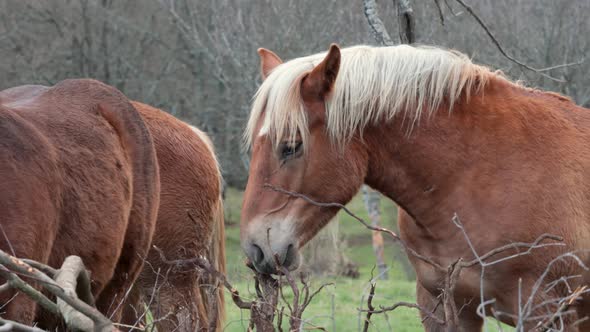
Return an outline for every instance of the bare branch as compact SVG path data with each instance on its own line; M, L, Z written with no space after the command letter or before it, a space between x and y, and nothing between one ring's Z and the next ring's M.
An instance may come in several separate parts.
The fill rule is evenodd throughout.
M561 301L562 302L560 306L546 322L541 321L537 326L540 326L542 330L550 330L552 326L554 326L557 321L562 314L567 311L567 310L576 300L580 298L587 288L587 286L581 286L576 289L572 294Z
M58 271L58 270L55 269L49 266L30 259L22 259L22 261L35 268L46 274L52 278L54 278Z
M170 260L166 258L163 252L159 247L153 246L153 247L159 254L161 260L165 263L169 265L191 267L197 267L203 270L208 273L222 282L225 288L229 290L233 301L239 308L244 309L251 309L253 303L249 302L243 301L237 289L232 286L227 279L225 275L213 268L209 262L203 257L197 257L189 259L174 260Z
M535 68L526 64L518 60L506 52L494 35L483 21L474 11L469 5L462 0L456 0L477 22L481 26L497 48L503 56L512 62L522 67L537 73L551 80L562 83L566 82L565 80L554 77L545 73L545 72L553 69L565 67L567 66L578 65L584 62L583 59L578 62L567 64L558 65L545 68Z
M372 314L378 314L396 310L398 308L402 307L413 308L418 310L423 313L429 318L436 322L437 324L444 325L445 321L435 316L432 312L425 308L415 303L400 301L391 306L380 306L380 309L372 310ZM369 310L365 309L358 309L362 312L369 312Z
M372 303L373 298L374 298L376 286L376 282L372 281L371 280L370 288L370 292L367 301L367 306L368 310L366 312L366 316L363 329L363 332L367 332L370 324L370 321L372 314L376 313L375 308Z
M377 231L385 233L389 235L397 242L402 245L403 249L409 254L431 265L441 271L447 271L442 266L426 256L420 254L406 245L404 241L394 232L386 228L380 227L375 227L366 222L365 220L359 217L342 204L338 203L326 203L318 202L305 195L280 188L270 184L266 184L262 187L294 197L302 199L312 204L320 207L337 208L341 209L349 215L361 223L367 228L373 231Z
M441 25L445 26L444 15L442 9L442 7L440 3L441 0L434 0L435 3L438 11L440 22L441 20Z
M331 284L323 284L314 292L310 294L310 286L307 282L303 273L300 274L300 281L303 286L304 287L300 290L297 283L288 269L280 265L278 254L275 253L274 258L275 258L275 262L279 268L280 272L285 276L293 292L294 296L291 305L286 301L282 292L281 293L282 298L287 304L291 312L290 319L290 331L299 331L303 322L302 317L304 312L315 296L326 286ZM325 331L325 328L308 324L312 326L305 329L320 330ZM302 292L303 294L303 300L301 303L300 298ZM280 285L280 278L279 283Z
M483 267L493 265L516 257L530 254L532 250L549 246L564 246L563 239L562 237L550 234L542 234L533 242L529 243L523 242L513 242L503 246L494 249L481 256L477 253L460 220L457 214L455 213L452 219L453 222L461 231L475 258L474 260L462 263L461 266L465 268L473 266L479 263ZM522 247L528 250L521 252L489 262L484 262L489 258L512 249L521 249ZM549 240L558 241L559 243L552 242L543 244L543 240Z
M11 321L5 320L1 318L0 319L0 331L9 331L30 332L45 332L44 330L34 327L26 326L26 325Z
M2 233L4 240L6 241L13 256L16 256L15 250L14 249L9 238L8 237L4 229L4 228L0 222L0 230Z
M55 303L50 300L43 294L39 291L21 279L20 277L8 270L1 266L0 271L0 276L8 280L6 284L8 286L7 289L12 288L20 290L30 298L54 315L60 316L59 311Z

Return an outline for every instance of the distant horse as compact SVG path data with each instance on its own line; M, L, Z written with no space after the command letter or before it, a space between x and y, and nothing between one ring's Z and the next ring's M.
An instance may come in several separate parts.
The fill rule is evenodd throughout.
M97 299L97 307L105 313L112 304L112 299L122 296L135 281L143 266L143 258L147 255L155 227L160 194L158 165L152 138L140 115L123 94L114 88L93 80L66 80L52 87L24 86L0 91L0 249L19 257L32 259L58 268L67 256L73 254L80 256L91 271L92 290ZM36 304L24 295L13 291L0 294L1 317L31 325L35 317ZM40 321L41 328L55 323Z
M544 232L564 237L565 246L552 246L533 250L531 254L488 267L484 277L484 298L496 301L487 307L486 313L496 312L506 324L516 325L520 298L526 301L536 281L552 259L565 252L576 251L583 262L590 263L587 250L590 246L590 111L577 106L566 97L524 87L487 68L474 64L463 54L436 48L403 46L377 48L362 46L342 49L333 44L327 53L298 58L284 63L271 51L260 49L262 75L265 79L255 97L245 136L252 152L249 178L244 198L241 225L241 245L257 270L270 273L276 271L275 256L283 266L293 269L299 265L298 250L332 218L338 209L315 206L306 200L269 189L267 184L303 194L320 202L348 203L364 182L392 199L404 209L399 224L402 239L413 249L446 267L460 258L473 259L473 255L462 233L451 221L456 212L477 253L481 254L515 241L532 242ZM462 271L454 294L463 331L480 331L483 321L474 310L480 303L480 267L476 266ZM417 274L418 303L433 311L445 275L421 260L411 259ZM571 259L563 259L552 265L545 279L547 283L568 276L572 289L584 283L580 278L583 269ZM589 315L589 298L585 296L561 314L565 326L571 330L590 331L590 322L572 323ZM533 316L558 311L554 302L544 300L567 296L567 288L562 284L535 298ZM436 331L441 327L427 318L424 324L428 331ZM538 322L524 322L527 331Z
M205 133L160 110L134 101L133 105L140 113L153 137L159 164L161 183L161 197L156 229L152 244L161 250L168 260L180 260L203 256L220 272L225 272L225 252L223 205L221 197L221 175L211 141ZM126 323L134 325L144 310L140 303L148 304L159 331L186 331L207 330L210 324L209 317L215 317L218 331L223 328L221 323L224 315L223 289L207 276L201 275L194 269L182 270L163 262L158 251L153 248L147 257L147 261L137 283L137 290L131 294L130 306L126 311ZM211 308L208 300L210 296L216 297L216 307Z

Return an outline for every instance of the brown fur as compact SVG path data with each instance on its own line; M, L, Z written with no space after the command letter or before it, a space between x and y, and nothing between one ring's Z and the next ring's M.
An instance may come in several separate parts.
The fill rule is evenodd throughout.
M319 201L347 203L365 182L402 206L399 223L401 238L416 251L446 266L459 258L472 259L473 255L460 231L451 221L454 213L458 214L478 253L482 254L500 246L516 241L531 242L545 232L565 238L566 246L537 249L527 256L504 262L486 269L485 282L485 299L496 299L494 310L518 314L518 281L522 279L523 299L527 298L534 283L553 258L565 252L590 249L590 111L554 94L525 89L501 78L491 77L485 88L457 101L450 115L445 104L429 118L424 118L408 135L408 124L398 118L368 125L362 135L358 131L347 145L335 148L326 131L324 99L307 97L304 101L309 123L310 140L304 155L282 162L267 136L257 136L253 145L250 174L244 198L241 226L243 243L247 254L253 256L248 246L259 233L286 222L291 223L293 230L289 237L281 237L279 241L295 241L301 248L338 210L321 208L264 188L267 183L307 195ZM455 300L459 307L467 303L460 316L462 331L479 331L483 321L474 313L479 301L480 267L463 270L457 288ZM426 264L412 259L417 274L419 303L430 307L440 293L442 275ZM564 276L581 274L582 269L569 259L554 265L549 274L546 283ZM570 316L564 321L570 331L589 331L588 321L574 327L571 322L589 315L590 299L584 298L578 306L578 317ZM547 297L562 297L566 295L563 288L554 288ZM590 264L589 253L582 251L577 253L586 264ZM501 319L511 325L517 323L507 315ZM426 321L425 328L434 332L437 327ZM574 279L572 287L587 281ZM271 237L268 241L271 246L278 240ZM546 308L541 308L536 314L544 313ZM545 299L539 296L534 303Z
M153 137L160 167L161 185L161 198L156 229L153 240L153 245L161 249L169 260L188 259L198 256L206 256L218 270L225 273L224 232L223 207L221 199L221 178L215 157L205 141L200 137L185 123L162 111L134 101L134 106L139 110ZM162 262L157 251L151 250L148 256L146 265L137 283L139 293L133 294L134 309L128 308L127 323L134 324L137 318L136 312L143 313L143 308L138 305L140 299L147 303L151 303L150 308L156 319L168 316L157 324L159 331L185 331L206 330L210 311L206 293L210 290L209 286L213 281L201 275L194 269L181 271ZM221 287L215 292L218 302L218 330L223 329L222 324L224 313L223 288ZM158 290L151 300L154 285ZM156 279L158 270L161 275Z
M93 80L66 80L52 87L28 86L18 87L0 92L0 204L1 226L6 235L0 238L0 248L19 257L33 259L58 268L67 255L79 255L91 272L93 290L100 311L112 313L112 302L120 299L139 274L143 261L140 257L147 254L155 224L160 191L157 160L152 139L138 112L118 90ZM9 302L13 294L0 294L0 305L4 306L2 317L31 325L34 319L36 305L21 293ZM40 327L49 326L55 323L41 318Z

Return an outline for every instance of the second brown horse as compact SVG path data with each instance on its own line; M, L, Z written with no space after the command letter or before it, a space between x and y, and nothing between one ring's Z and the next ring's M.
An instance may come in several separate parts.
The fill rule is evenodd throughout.
M161 184L161 199L153 245L160 249L168 260L180 260L203 256L219 271L225 272L224 230L223 206L221 196L221 175L210 139L201 131L160 110L138 102L133 102L134 107L139 111L153 136L160 168ZM156 249L152 249L137 284L136 290L132 295L132 306L127 306L126 323L134 325L143 311L139 299L149 306L159 331L188 331L207 330L213 326L220 330L224 314L223 289L218 288L209 277L199 274L195 268L183 270L165 263ZM209 298L213 294L216 305L210 307Z

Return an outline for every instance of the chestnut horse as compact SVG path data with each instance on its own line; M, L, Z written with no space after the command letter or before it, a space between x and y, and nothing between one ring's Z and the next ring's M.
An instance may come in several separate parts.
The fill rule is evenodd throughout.
M203 256L220 272L225 272L224 233L223 206L221 196L221 174L211 141L203 132L156 108L137 102L132 103L140 113L153 137L160 170L161 186L160 204L155 232L152 244L161 250L167 260L180 260ZM180 269L163 262L158 251L152 249L129 302L131 306L127 308L125 322L134 326L144 311L143 304L148 304L159 331L187 331L208 330L212 323L220 330L224 314L223 287L219 287L209 277L201 275L194 269ZM210 307L209 296L216 296L216 306ZM209 322L211 317L215 322Z
M123 295L136 279L143 266L143 258L148 252L155 227L160 193L158 165L152 138L140 115L123 94L114 88L93 80L66 80L52 87L34 86L21 86L0 92L0 222L0 249L19 257L32 259L59 268L66 256L74 254L80 256L91 271L92 287L99 310L106 312L113 299ZM0 295L2 317L31 325L35 317L36 304L24 295L6 292ZM55 323L40 320L41 328Z
M486 313L496 312L506 324L516 325L521 304L533 293L533 284L539 279L544 290L543 296L533 296L533 317L558 311L555 301L544 301L570 295L566 286L544 288L547 283L565 277L572 290L586 281L580 279L583 269L570 258L559 259L548 268L550 261L563 253L576 251L582 262L588 264L590 241L590 111L557 94L526 88L485 67L474 64L463 54L438 48L402 46L378 48L363 46L342 49L333 44L328 52L295 59L284 63L271 51L260 49L262 75L265 79L255 97L245 136L252 152L249 178L243 202L241 225L241 241L243 249L257 270L269 273L276 272L275 256L284 267L295 269L299 262L298 250L334 216L338 209L317 206L302 198L268 189L267 184L303 194L317 201L347 204L364 183L380 191L403 208L399 222L401 237L409 247L445 267L459 259L472 260L474 255L462 232L451 220L457 213L477 253L481 255L495 248L514 242L532 242L545 232L563 237L565 245L539 248L529 254L486 267L481 290L484 299L490 301ZM460 330L479 331L484 320L475 311L480 303L480 265L462 270L455 292L455 301L460 311ZM433 311L446 275L425 262L411 259L417 274L418 303ZM589 315L589 300L585 295L559 316L568 330L589 331L588 320L577 325L572 323ZM425 319L425 329L435 331L443 328L430 319ZM539 321L529 321L524 326L527 331Z

